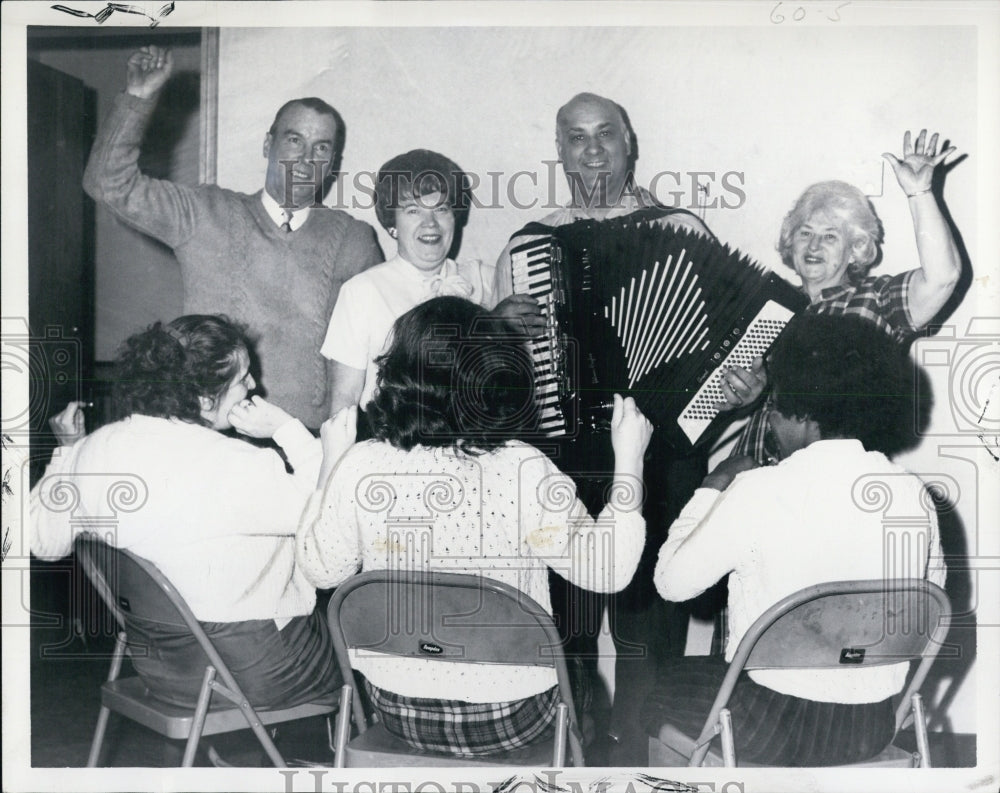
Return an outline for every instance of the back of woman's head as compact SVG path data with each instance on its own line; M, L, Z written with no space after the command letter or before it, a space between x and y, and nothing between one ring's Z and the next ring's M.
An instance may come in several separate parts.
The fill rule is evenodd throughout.
M117 356L114 390L114 410L117 418L138 414L203 423L200 398L205 397L214 402L226 389L241 368L241 354L248 353L250 346L245 329L221 315L184 315L167 324L156 322L145 330L130 337L122 345Z
M848 278L853 281L859 281L877 261L883 239L883 228L868 198L858 188L843 181L831 180L811 185L802 193L784 219L781 229L777 249L785 265L792 267L792 249L793 237L802 225L818 214L844 227L855 260L847 269Z
M533 368L522 343L495 336L486 330L484 310L469 301L455 297L438 297L415 307L395 321L387 352L377 359L378 379L374 398L366 408L375 437L407 450L419 445L440 447L449 446L471 453L489 451L535 428L537 418L533 387Z
M767 364L775 408L785 416L811 419L816 422L823 438L851 438L860 440L866 449L892 455L912 444L916 418L915 388L918 384L914 365L903 347L873 323L859 316L823 314L808 312L793 318L771 349Z

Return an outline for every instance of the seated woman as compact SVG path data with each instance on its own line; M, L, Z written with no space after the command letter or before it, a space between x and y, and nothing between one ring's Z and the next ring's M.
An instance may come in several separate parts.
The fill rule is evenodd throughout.
M699 734L735 650L747 629L768 607L804 587L831 581L883 578L890 569L944 583L936 516L921 480L890 461L881 451L913 416L909 405L914 373L906 353L885 333L861 317L803 314L793 319L775 345L767 365L773 392L770 422L784 459L776 466L756 468L751 458L730 458L709 474L669 531L668 539L661 549L654 576L660 596L673 601L689 600L729 573L729 634L725 657L682 657L665 669L641 716L648 732L655 736L666 721L693 735ZM892 697L904 687L908 663L887 666L828 670L758 670L742 674L730 702L737 755L741 761L788 766L844 764L871 758L887 746L894 736ZM891 489L895 514L927 516L927 521L894 526L894 548L888 548L882 512L867 509L854 496L860 478L882 477Z
M457 164L437 152L417 148L388 160L379 170L375 193L377 219L397 242L397 256L352 277L341 288L321 351L333 364L332 414L353 404L365 408L373 394L376 377L375 358L383 352L393 322L412 307L435 296L458 295L483 306L492 306L493 268L484 269L479 259L457 263L449 257L456 235L467 221L470 201L465 176Z
M923 129L913 145L909 131L904 135L902 160L889 153L883 155L892 166L899 186L907 198L913 221L919 267L894 275L868 275L869 271L881 259L882 225L865 195L857 187L836 180L813 184L802 193L784 219L777 248L783 262L797 273L811 301L808 312L835 314L856 314L873 322L900 343L908 342L938 314L951 296L961 273L961 260L954 238L931 186L935 171L955 149L949 148L937 153L938 134L927 140ZM760 411L751 418L733 451L733 456L751 455L761 464L777 462L781 455L767 437L766 412Z
M246 398L256 384L249 370L249 344L242 329L220 316L189 314L164 325L159 322L126 340L117 359L114 399L118 420L85 436L80 403L73 403L52 421L60 441L45 474L31 494L31 552L50 561L70 554L76 534L87 531L87 519L107 514L110 471L142 480L146 498L132 510L120 511L105 541L153 562L186 600L255 707L288 706L306 701L335 700L340 681L325 620L314 610L316 591L295 564L295 532L303 507L317 483L322 448L299 421L258 397ZM158 698L193 706L202 681L205 660L194 638L162 635L137 670ZM278 453L220 433L232 426L255 437L271 437L285 452L294 471L290 475ZM59 496L68 486L79 495L72 513Z
M378 360L378 386L369 411L374 438L351 448L336 466L314 514L307 511L298 545L298 560L308 579L321 588L335 586L360 569L405 569L477 573L519 588L551 613L547 567L583 588L604 592L620 591L633 575L645 541L645 523L641 513L643 456L653 428L630 399L615 398L611 438L616 463L609 501L595 521L576 497L574 485L541 451L514 438L536 418L530 366L521 344L489 340L475 332L485 311L461 298L440 296L410 310L395 322L388 352ZM558 696L554 670L528 666L466 665L458 675L450 665L420 659L378 658L369 653L355 661L386 728L418 749L473 756L529 745L550 735ZM425 496L431 492L448 494L445 500ZM396 497L379 499L388 487Z

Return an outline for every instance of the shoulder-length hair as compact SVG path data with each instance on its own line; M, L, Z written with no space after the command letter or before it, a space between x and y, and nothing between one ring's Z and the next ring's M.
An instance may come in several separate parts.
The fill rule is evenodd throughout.
M843 224L854 255L854 262L847 268L847 277L853 283L859 282L877 262L881 253L880 247L883 240L883 227L867 197L857 188L845 182L832 180L813 184L802 193L783 220L777 248L784 264L793 268L792 253L792 240L799 229L814 213L824 213Z
M380 168L375 189L376 215L381 225L388 230L395 226L395 210L407 201L440 192L454 213L457 228L461 228L467 220L469 208L468 178L458 165L443 155L427 149L415 149L393 157Z
M138 414L206 424L201 415L201 398L208 398L214 403L226 390L240 370L243 355L249 355L250 345L244 328L221 315L184 315L167 324L156 322L145 330L130 337L122 344L116 360L113 402L116 419Z
M490 451L521 435L534 430L537 422L532 365L522 342L491 335L485 324L486 311L467 300L451 296L434 298L410 310L395 321L388 351L377 359L378 375L375 395L366 408L374 437L406 451L416 446L450 447L471 454Z

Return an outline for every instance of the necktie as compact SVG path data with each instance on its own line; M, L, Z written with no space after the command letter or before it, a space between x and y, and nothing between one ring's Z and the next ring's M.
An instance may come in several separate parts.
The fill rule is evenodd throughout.
M281 226L282 231L288 233L292 231L290 223L293 213L286 209L282 210L282 214L284 221Z

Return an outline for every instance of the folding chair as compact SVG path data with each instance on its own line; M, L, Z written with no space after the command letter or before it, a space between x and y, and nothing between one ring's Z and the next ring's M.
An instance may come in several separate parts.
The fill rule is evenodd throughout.
M328 617L337 659L346 682L354 679L349 650L370 651L407 658L429 658L444 664L490 663L545 666L555 668L560 694L554 738L518 750L472 759L437 753L423 753L389 733L380 723L368 725L359 692L346 684L335 732L335 767L459 766L483 765L563 767L568 739L573 765L583 766L583 752L562 645L551 618L533 599L509 585L478 575L442 573L415 573L383 570L360 573L337 587L328 608ZM349 741L351 712L359 735Z
M114 615L122 630L118 635L107 680L101 687L102 703L87 766L97 767L110 714L115 713L139 723L169 739L187 739L181 766L192 766L201 736L251 729L275 767L287 766L264 726L331 713L337 709L337 705L308 703L277 710L256 710L249 702L210 639L182 597L154 564L122 549L116 549L95 538L81 537L76 540L76 553L86 574ZM147 647L128 640L128 633L138 620L192 633L204 653L204 676L195 708L185 708L158 699L139 676L120 678L121 668L126 652L140 672Z
M728 668L700 735L695 739L667 722L649 742L649 766L737 766L730 715L727 704L743 669L840 669L876 666L921 660L896 709L895 724L896 734L912 717L919 751L910 753L891 745L874 758L849 767L931 767L920 690L948 630L951 611L949 598L939 586L923 580L877 580L826 583L809 587L788 596L764 612L744 635ZM721 754L710 745L716 736L720 736Z

